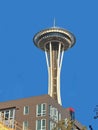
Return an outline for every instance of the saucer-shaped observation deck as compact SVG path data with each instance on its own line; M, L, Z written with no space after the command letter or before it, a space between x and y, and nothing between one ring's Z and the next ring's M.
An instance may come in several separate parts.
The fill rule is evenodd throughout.
M61 47L63 50L67 50L69 48L73 46L76 40L73 34L66 30L61 28L55 27L51 27L53 28L46 29L39 32L34 36L33 40L36 46L41 49L45 51L46 49L48 52L49 48L49 43L51 42L55 49L57 48L59 42L60 44L61 42Z

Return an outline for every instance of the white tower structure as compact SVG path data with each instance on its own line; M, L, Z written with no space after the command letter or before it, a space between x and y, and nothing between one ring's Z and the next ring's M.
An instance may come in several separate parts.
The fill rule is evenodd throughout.
M68 31L64 29L56 27L51 27L53 28L46 29L39 32L35 35L33 40L36 46L42 50L45 51L47 65L48 71L48 94L53 98L60 104L63 104L61 103L60 88L60 75L62 63L64 51L65 51L73 46L76 40L75 39L74 35Z

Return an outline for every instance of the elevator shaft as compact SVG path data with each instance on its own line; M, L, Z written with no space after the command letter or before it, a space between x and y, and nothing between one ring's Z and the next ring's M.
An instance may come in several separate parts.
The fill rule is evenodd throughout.
M52 81L53 91L52 89L53 93L52 91L52 96L56 101L57 99L57 50L52 50Z

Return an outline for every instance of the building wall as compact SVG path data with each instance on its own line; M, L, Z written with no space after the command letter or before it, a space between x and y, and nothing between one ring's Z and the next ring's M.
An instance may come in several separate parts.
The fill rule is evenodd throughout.
M20 126L20 123L22 128L22 126L24 121L28 121L28 127L32 130L37 130L35 129L36 127L36 120L46 119L46 129L49 130L49 120L53 122L55 122L54 119L52 119L49 115L49 106L52 106L53 108L57 108L58 112L61 113L61 119L70 118L70 114L68 110L68 109L61 108L63 107L57 103L57 101L52 98L48 95L41 95L43 96L39 96L27 98L16 100L5 102L0 103L0 111L9 109L14 108L15 108L16 112L15 113L15 119L19 124ZM45 103L46 105L46 115L44 116L36 116L36 107L38 104L42 104ZM24 115L23 111L24 113L24 106L29 106L29 114L25 115ZM81 124L80 126L82 126Z

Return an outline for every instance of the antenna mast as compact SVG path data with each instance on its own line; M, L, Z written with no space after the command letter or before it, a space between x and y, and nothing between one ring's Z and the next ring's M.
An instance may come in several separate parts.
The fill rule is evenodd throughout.
M56 26L56 21L54 17L53 27L55 28Z

